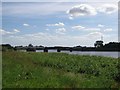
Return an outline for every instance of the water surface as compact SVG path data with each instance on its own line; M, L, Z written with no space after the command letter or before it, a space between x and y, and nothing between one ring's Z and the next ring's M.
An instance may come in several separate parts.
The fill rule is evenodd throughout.
M102 56L109 57L118 58L119 56L119 54L120 52L110 52L96 51L71 51L73 52L67 51L60 51L62 52L71 54L84 55L89 55ZM57 52L57 50L48 50L48 52ZM36 50L36 52L43 52L43 50Z

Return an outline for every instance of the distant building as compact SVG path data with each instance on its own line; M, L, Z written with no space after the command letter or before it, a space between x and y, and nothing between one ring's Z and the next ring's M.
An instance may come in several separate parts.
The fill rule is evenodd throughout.
M101 40L97 41L94 43L94 46L98 48L99 47L103 47L103 41Z

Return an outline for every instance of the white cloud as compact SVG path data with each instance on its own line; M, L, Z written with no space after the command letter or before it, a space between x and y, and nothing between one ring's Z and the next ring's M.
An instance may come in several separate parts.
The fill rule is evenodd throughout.
M112 28L108 28L103 31L105 32L110 32L114 30Z
M103 28L105 26L101 24L98 24L98 28L99 27Z
M101 30L102 27L106 27L104 25L100 24L98 24L98 26L99 28L94 27L92 28L82 26L78 25L72 27L73 31L75 30L84 31L97 33L102 31L105 32L112 32L114 30L111 28L106 28L103 30Z
M100 28L89 28L78 25L79 26L73 26L72 29L85 31L100 31Z
M58 28L57 30L56 28L56 33L59 34L65 34L66 30L65 28Z
M24 22L23 26L31 26L29 24L25 23Z
M99 32L92 32L90 33L86 36L93 37L100 37L104 35L103 33Z
M12 30L16 33L21 32L17 29Z
M15 29L11 32L3 30L4 29L0 29L0 35L6 35L15 34L21 32L19 30Z
M73 20L73 17L70 16L69 19L72 20Z
M90 6L93 4L79 4L81 5L77 5L68 10L67 13L67 14L71 15L69 17L69 19L73 19L74 17L85 16L93 16L98 14L98 12L107 14L111 14L117 12L118 11L118 7L117 4L103 4L105 5L99 4L97 7L96 5ZM102 27L104 26L99 26Z
M3 30L4 29L0 29L0 35L12 34L11 33L11 32Z
M48 27L47 29L44 30L49 31Z
M100 28L86 28L85 31L100 31Z
M60 22L59 23L53 24L48 24L45 26L57 26L61 27L64 26L64 23Z
M100 7L96 9L98 10L98 11L102 13L109 14L111 14L117 11L118 10L118 6L114 4L105 4Z
M83 30L85 27L78 25L77 26L73 26L72 29L82 30L81 29Z
M75 6L71 8L71 9L66 12L71 15L69 16L72 17L84 16L89 15L87 16L91 15L89 16L94 15L98 14L97 13L95 8L90 5L86 4L82 4Z

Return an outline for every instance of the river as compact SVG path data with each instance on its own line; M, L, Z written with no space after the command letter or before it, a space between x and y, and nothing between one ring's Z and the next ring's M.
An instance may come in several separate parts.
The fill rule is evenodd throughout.
M100 56L111 57L116 58L120 57L120 52L105 52L101 51L103 52L99 51L71 51L73 52L67 51L60 51L62 52L70 54L74 54L83 55L91 55ZM57 50L50 50L47 52L57 52ZM43 50L36 50L36 52L43 52Z

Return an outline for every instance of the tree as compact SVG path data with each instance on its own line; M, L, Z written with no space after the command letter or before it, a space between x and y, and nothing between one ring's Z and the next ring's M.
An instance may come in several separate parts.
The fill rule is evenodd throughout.
M103 41L96 41L94 45L96 47L103 47Z
M28 47L33 47L33 45L31 44L29 44Z

